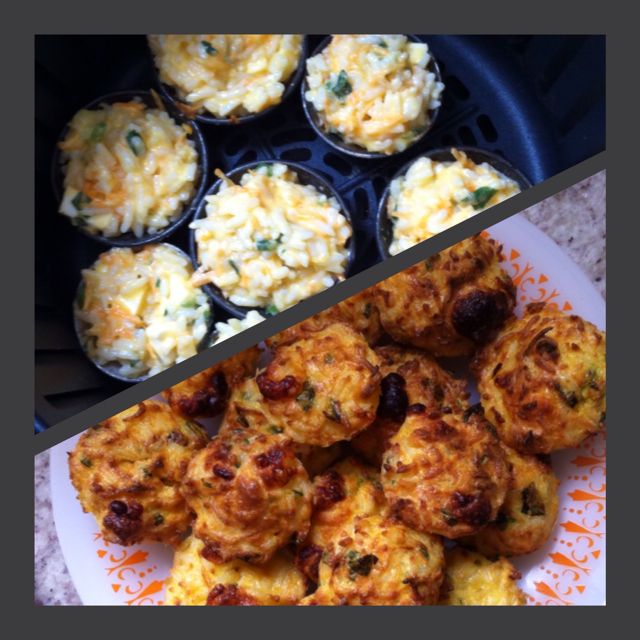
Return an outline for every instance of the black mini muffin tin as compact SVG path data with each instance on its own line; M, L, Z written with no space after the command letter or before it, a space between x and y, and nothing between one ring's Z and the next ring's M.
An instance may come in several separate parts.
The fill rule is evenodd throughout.
M341 212L353 230L353 219L340 193L323 177L303 165L289 161L281 160L280 162L287 165L289 169L296 173L298 180L301 184L313 186L321 193L326 196L335 198L338 203ZM220 289L214 285L210 284L202 286L213 301L232 316L238 318L243 318L252 308L238 306L225 297ZM195 212L193 219L197 220L206 217L206 197L217 193L222 183L222 179L218 179L205 194ZM226 173L226 177L235 183L239 183L243 175L248 171L266 163L262 162L252 162L238 167ZM346 278L351 274L355 261L357 239L353 234L347 244L348 256L345 272ZM194 230L190 230L189 249L194 269L200 266ZM266 315L264 309L255 307L262 315Z
M451 162L456 161L449 148L440 148L426 151L419 156L413 158L402 166L398 170L391 178L380 199L377 212L376 225L376 240L379 253L385 258L390 256L389 247L393 239L393 224L387 213L387 204L389 196L391 182L397 178L404 175L420 157L427 157L436 162ZM518 183L521 190L528 188L531 184L527 177L501 156L486 150L473 147L467 147L460 145L455 148L462 151L476 164L488 163L502 174Z
M604 148L604 38L587 36L437 36L425 37L438 64L445 84L443 103L434 126L416 145L400 155L381 159L362 159L339 152L317 135L305 117L300 92L294 91L284 103L250 122L226 126L200 124L210 160L206 189L215 181L214 168L228 172L246 163L279 161L295 162L320 175L339 193L351 215L355 241L350 275L357 273L378 261L376 212L388 182L402 165L436 147L475 146L503 156L534 184ZM86 358L74 333L72 304L81 269L90 265L105 247L72 227L58 212L49 177L54 147L63 128L77 110L100 95L137 88L157 88L157 77L144 36L36 36L36 381L36 431L47 427L123 389L126 385L99 372ZM164 240L188 252L190 234L185 224ZM216 304L215 321L225 320L231 315L226 308ZM313 51L326 36L308 36L308 50Z
M437 122L440 107L429 110L429 124L410 144L405 150L387 154L376 152L371 152L359 145L347 142L337 135L326 130L318 113L312 103L306 99L305 95L308 88L306 77L302 80L301 91L301 99L304 111L309 123L319 137L339 152L362 159L382 159L407 153L424 138ZM435 82L442 82L442 77L437 59L433 58L433 53L430 49L431 59L427 69L435 75ZM312 56L320 54L331 43L331 37L326 37L313 51ZM413 34L405 34L412 42L421 42L422 40Z
M233 116L222 118L203 110L195 114L194 119L204 125L226 125L235 126L249 123L264 117L282 105L294 94L299 86L305 71L305 61L308 54L307 37L303 37L300 60L292 75L285 83L285 88L280 103L271 106L261 112L237 116ZM187 110L191 107L181 99L176 88L167 84L160 82L158 70L156 68L156 84L163 97L181 111ZM150 53L152 61L154 56Z
M89 110L97 110L103 105L139 100L150 108L157 108L161 105L177 124L189 124L192 131L187 137L193 142L198 155L197 164L197 174L194 183L194 192L189 201L185 203L179 214L165 227L152 234L148 234L138 237L132 232L110 237L91 233L80 226L76 228L91 239L109 246L135 247L154 242L159 242L170 236L191 217L204 191L209 173L207 148L199 126L187 118L167 101L163 101L156 92L159 103L150 91L129 90L111 93L95 99L81 108ZM52 185L59 204L63 200L65 170L61 151L57 144L54 149L52 164ZM69 124L67 123L59 137L58 142L62 142L68 134ZM68 218L67 223L72 224ZM66 218L61 215L61 220Z

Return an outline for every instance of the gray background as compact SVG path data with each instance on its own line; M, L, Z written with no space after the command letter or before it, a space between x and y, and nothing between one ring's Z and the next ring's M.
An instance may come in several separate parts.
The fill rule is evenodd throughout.
M522 214L556 241L590 278L602 295L606 296L606 245L605 209L606 183L605 172L601 172L555 195L526 210ZM48 451L35 457L35 603L42 605L75 605L81 603L69 576L58 543L52 516L49 485L49 462Z

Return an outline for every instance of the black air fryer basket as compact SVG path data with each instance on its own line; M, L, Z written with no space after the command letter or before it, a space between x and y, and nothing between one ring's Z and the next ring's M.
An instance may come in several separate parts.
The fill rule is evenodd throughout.
M389 178L406 162L433 147L476 146L503 156L534 184L604 149L604 126L605 40L596 36L424 36L439 64L446 87L442 107L434 127L416 146L394 158L375 160L345 156L318 137L305 119L299 90L292 92L283 105L255 121L235 126L200 125L210 154L207 187L214 181L213 170L218 167L225 171L255 160L283 160L301 163L325 177L341 195L352 212L357 249L352 274L380 260L376 244L375 213ZM156 88L156 75L144 36L37 36L36 41L36 349L36 430L41 430L122 390L126 385L99 372L85 356L75 336L72 319L72 302L82 269L90 265L105 247L75 231L59 214L50 181L52 155L61 130L77 110L99 96L119 90ZM186 225L165 240L188 251L188 230ZM312 51L324 36L310 36L307 48ZM216 321L227 319L228 314L221 308L215 308Z

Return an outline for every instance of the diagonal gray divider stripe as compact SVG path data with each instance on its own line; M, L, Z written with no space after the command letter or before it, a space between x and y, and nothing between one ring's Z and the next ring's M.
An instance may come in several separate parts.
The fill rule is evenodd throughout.
M137 384L63 421L34 437L34 453L39 453L91 426L127 408L160 392L164 389L244 349L249 347L286 328L406 268L415 263L497 223L584 179L605 168L606 152L602 152L459 224L395 256L391 257L304 301L183 362L143 382Z

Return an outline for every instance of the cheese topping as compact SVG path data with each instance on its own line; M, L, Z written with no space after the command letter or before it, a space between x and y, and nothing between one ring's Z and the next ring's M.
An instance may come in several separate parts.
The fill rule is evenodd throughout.
M147 108L142 102L132 101L105 105L95 110L80 110L71 121L68 134L60 145L64 167L64 194L59 211L87 231L107 237L115 237L130 231L137 237L158 232L173 221L193 195L197 169L198 156L193 142L186 137L192 130L187 126L180 126L163 110Z
M182 100L193 106L195 113L205 110L219 118L257 113L280 102L288 79L292 76L300 60L303 39L301 35L237 35L208 34L204 35L150 35L149 41L162 82L176 88Z
M393 239L389 251L394 255L520 192L518 183L496 170L488 163L476 164L461 151L451 149L455 161L439 162L423 157L413 163L406 174L393 180L390 185L387 212L393 223Z
M364 147L367 151L389 154L404 150L431 125L430 112L440 105L440 97L444 86L428 68L431 58L426 44L413 42L403 35L335 35L321 53L307 60L307 90L305 97L315 108L327 132L338 134L347 142Z
M192 267L187 258L170 244L148 245L137 253L128 248L115 248L100 255L91 268L82 271L83 281L74 310L77 320L86 327L83 332L85 347L91 358L102 365L119 363L119 374L133 378L157 373L195 354L207 331L210 312L206 294L191 283Z
M269 314L281 311L343 279L348 257L347 243L351 236L351 229L336 200L328 197L312 186L300 184L296 174L283 163L262 165L245 173L238 184L225 180L216 194L207 197L206 217L192 222L190 226L194 229L200 267L194 275L195 285L214 283L233 304L246 307L264 307Z

